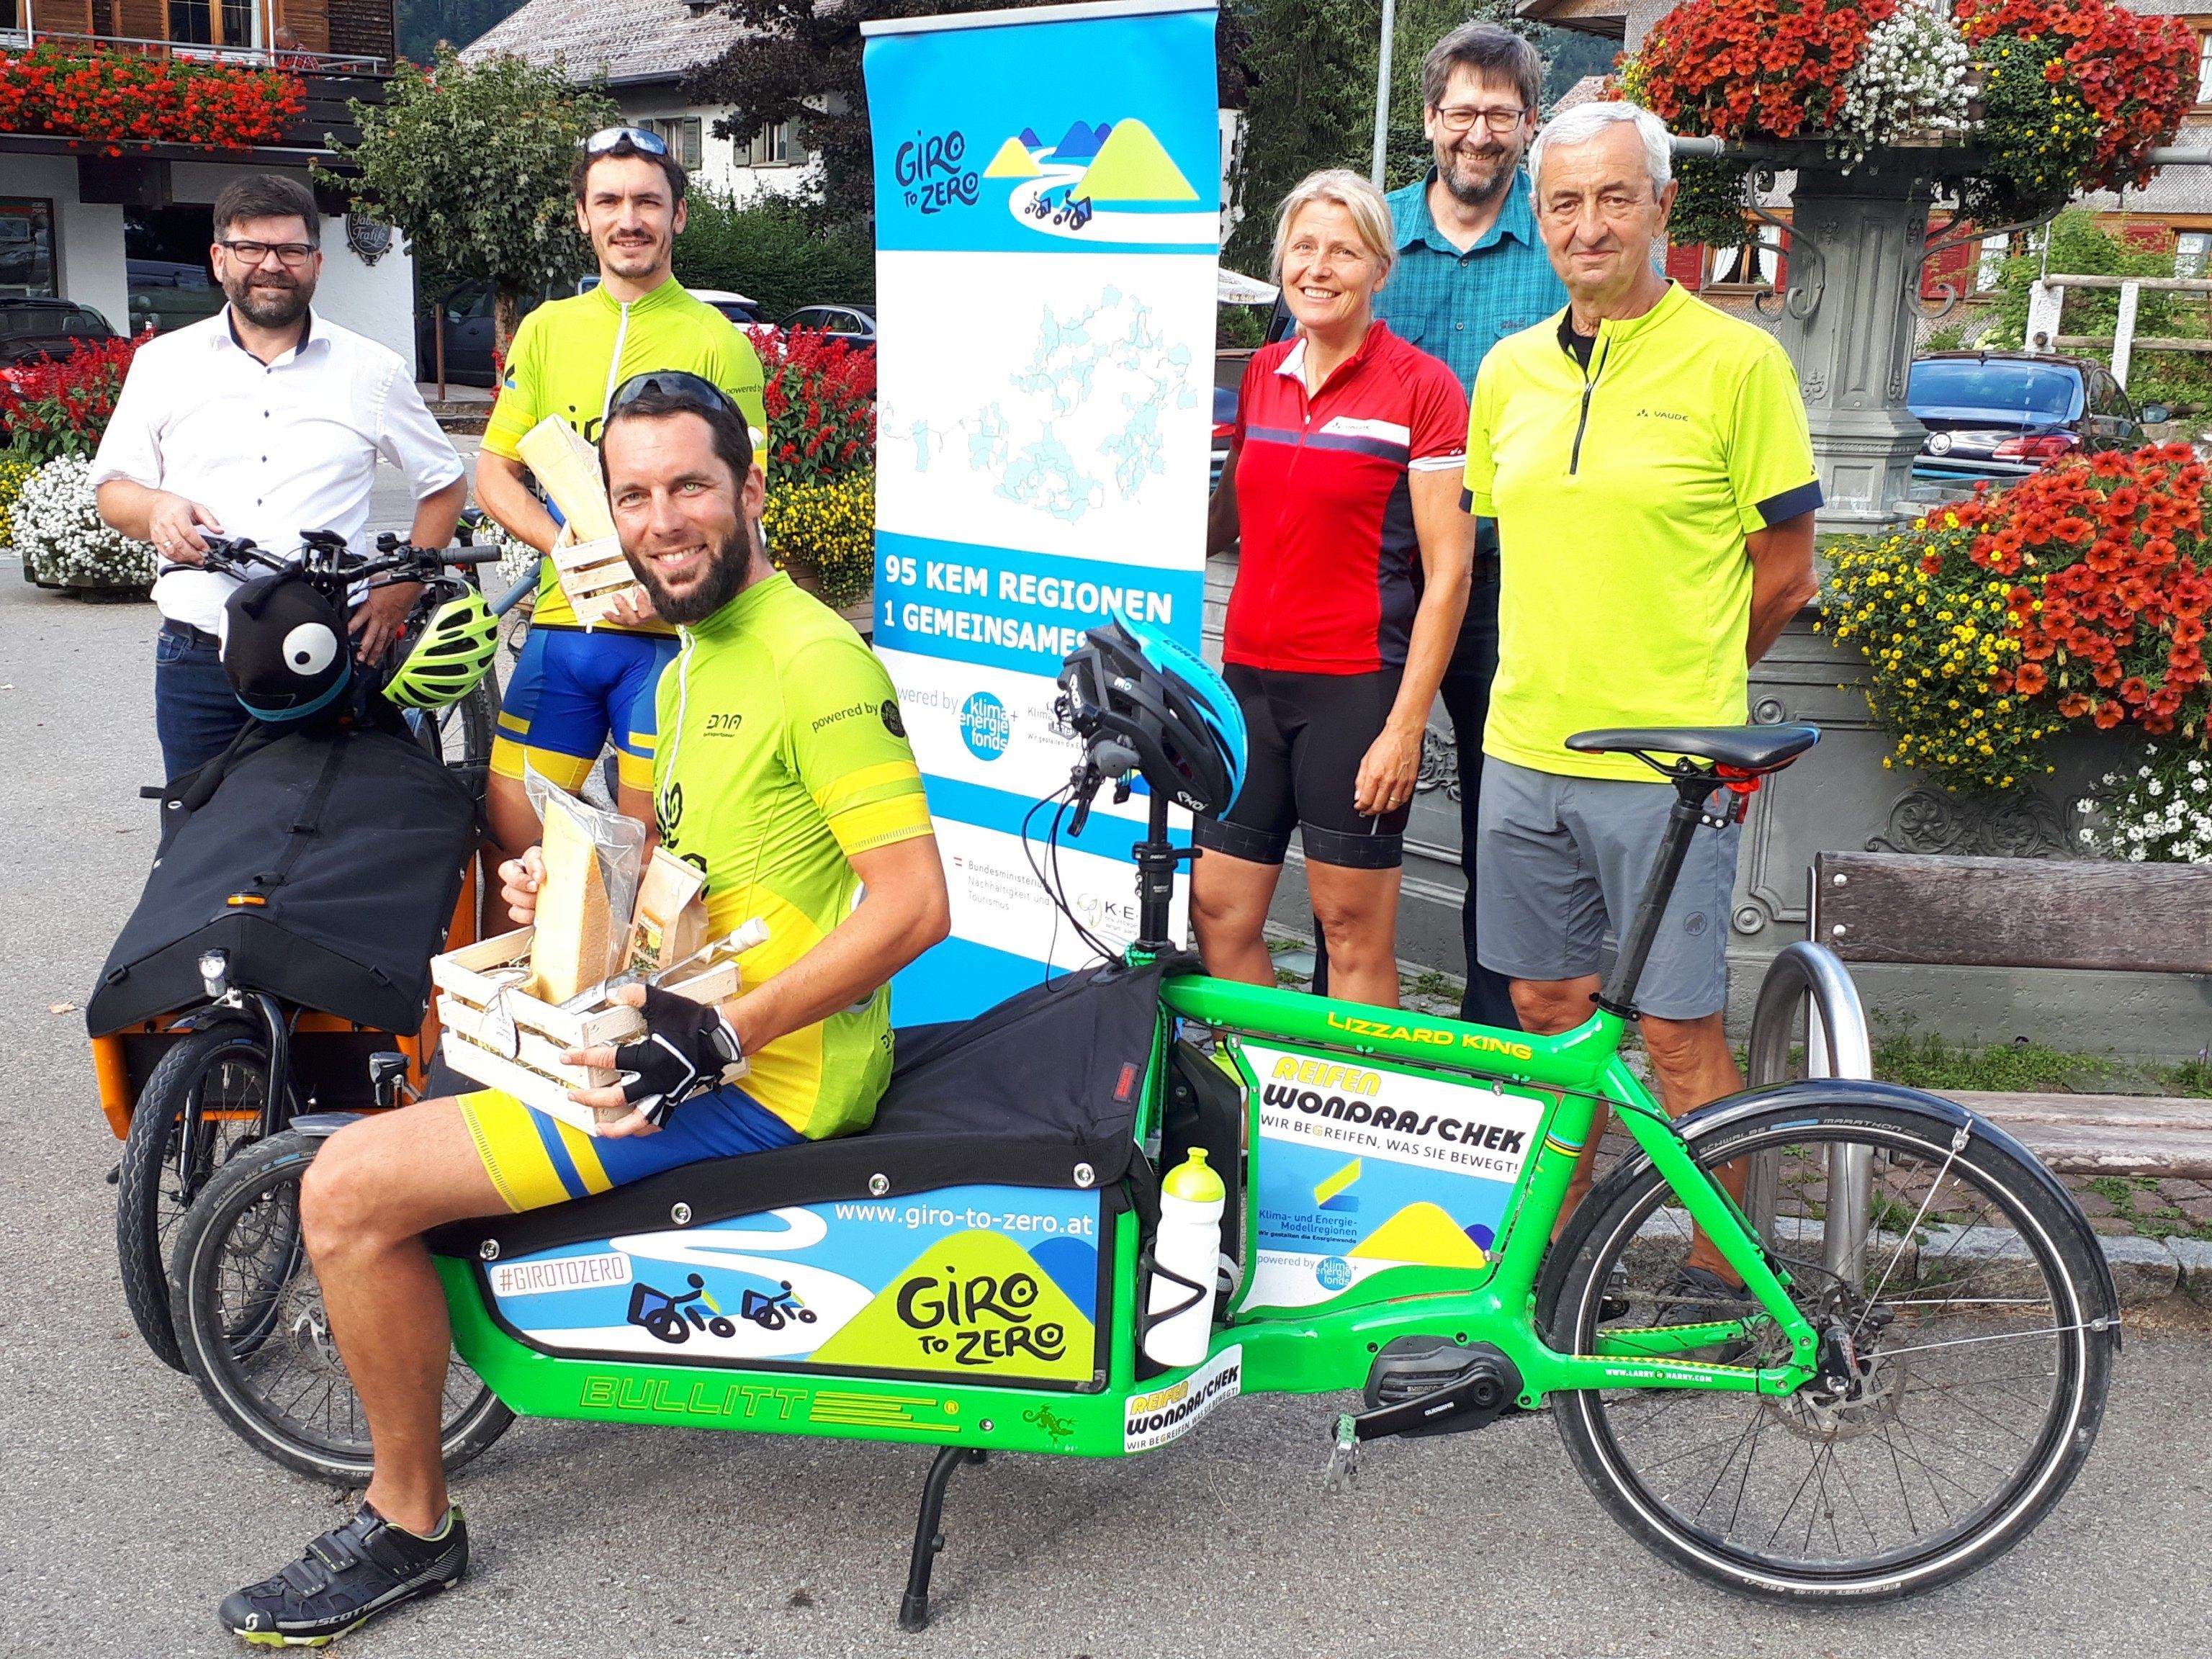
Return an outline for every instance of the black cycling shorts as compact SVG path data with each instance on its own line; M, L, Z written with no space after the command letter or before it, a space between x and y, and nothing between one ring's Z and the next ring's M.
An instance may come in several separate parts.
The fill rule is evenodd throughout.
M1262 671L1231 663L1224 676L1240 705L1248 727L1248 757L1243 788L1224 818L1197 818L1193 834L1198 846L1259 864L1283 863L1291 830L1298 830L1308 860L1346 868L1384 869L1401 867L1410 803L1376 818L1360 815L1352 804L1359 764L1385 725L1399 690L1401 670L1342 676Z

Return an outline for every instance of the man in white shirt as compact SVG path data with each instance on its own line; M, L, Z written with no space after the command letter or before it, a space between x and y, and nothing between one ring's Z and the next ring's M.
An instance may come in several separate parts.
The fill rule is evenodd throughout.
M156 645L156 724L168 777L177 777L220 754L247 719L221 669L217 635L233 579L203 568L206 532L248 539L276 556L295 555L304 530L331 531L357 542L366 528L378 456L405 472L416 504L409 540L426 547L448 544L468 490L460 459L424 405L407 366L395 353L315 313L310 305L320 272L319 215L305 185L278 175L254 175L227 185L214 204L211 264L229 302L217 315L149 343L138 350L93 465L100 514L112 528L153 544L162 563L153 596L165 620ZM398 585L374 590L352 618L359 657L373 660L392 641L419 588Z

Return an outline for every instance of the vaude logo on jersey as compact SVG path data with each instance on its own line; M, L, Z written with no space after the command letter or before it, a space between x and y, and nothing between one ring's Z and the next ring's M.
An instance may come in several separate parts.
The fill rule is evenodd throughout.
M959 712L959 726L963 740L972 755L986 762L994 761L1005 755L1011 743L1011 716L1001 699L987 691L977 691L964 701Z

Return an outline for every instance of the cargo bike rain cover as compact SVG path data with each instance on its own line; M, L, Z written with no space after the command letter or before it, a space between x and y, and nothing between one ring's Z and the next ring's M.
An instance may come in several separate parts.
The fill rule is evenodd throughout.
M478 1287L507 1333L544 1353L683 1364L824 1370L1085 1389L1098 1386L1106 1349L1097 1332L1113 1301L1111 1220L1129 1205L1122 1178L1142 1178L1133 1138L1158 1020L1162 964L1079 971L1019 994L971 1021L899 1030L893 1076L870 1130L848 1137L691 1165L576 1203L440 1231L434 1248L477 1260Z
M88 1026L94 1036L204 1000L198 958L210 948L229 953L231 984L379 1030L408 1033L421 1025L429 991L428 958L441 948L477 833L477 808L464 784L416 744L379 730L350 728L275 735L252 726L224 756L172 783L161 801L162 833L154 866L88 1005Z

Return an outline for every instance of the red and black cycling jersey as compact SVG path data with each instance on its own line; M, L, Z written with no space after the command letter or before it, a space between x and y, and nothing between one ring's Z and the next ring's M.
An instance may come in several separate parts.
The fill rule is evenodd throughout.
M1303 336L1257 351L1243 379L1234 447L1242 556L1225 623L1225 661L1265 671L1344 675L1403 667L1419 598L1419 549L1407 484L1411 471L1459 471L1464 465L1468 406L1449 368L1375 323L1357 351L1310 398L1304 379Z

